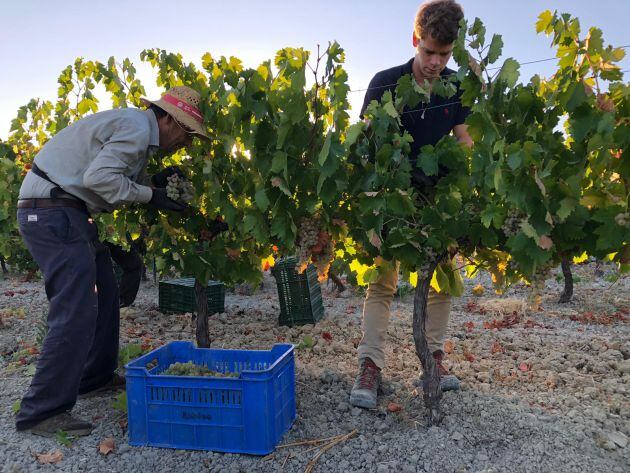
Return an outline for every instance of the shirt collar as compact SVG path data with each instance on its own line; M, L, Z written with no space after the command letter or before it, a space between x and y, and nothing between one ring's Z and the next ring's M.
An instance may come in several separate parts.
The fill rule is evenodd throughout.
M150 126L150 138L149 147L159 147L159 129L157 120L154 112L148 109L143 111L147 115Z

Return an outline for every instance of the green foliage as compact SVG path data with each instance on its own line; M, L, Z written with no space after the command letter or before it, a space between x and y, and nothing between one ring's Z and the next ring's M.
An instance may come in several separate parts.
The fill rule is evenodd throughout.
M119 369L124 368L125 365L144 354L142 347L138 344L128 344L119 349L118 361L118 365Z
M305 349L311 349L314 347L315 343L311 335L305 335L302 340L297 346L296 344L296 349L300 350Z
M71 446L74 439L74 437L69 435L68 433L62 430L58 430L55 434L55 440L61 445L66 447L70 447Z
M20 158L16 154L14 145L0 140L0 174L3 178L0 182L0 256L4 258L11 268L18 271L35 268L33 262L23 244L19 235L16 214L17 199L23 174L21 170Z
M112 403L112 407L113 409L122 413L127 414L128 410L127 399L127 394L125 390L116 395Z

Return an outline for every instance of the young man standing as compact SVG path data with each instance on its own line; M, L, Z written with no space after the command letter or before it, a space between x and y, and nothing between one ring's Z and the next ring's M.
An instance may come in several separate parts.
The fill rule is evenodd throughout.
M362 106L362 115L372 100L380 100L386 89L394 93L398 79L411 73L420 86L453 73L446 65L452 54L453 45L458 35L459 23L463 16L462 7L453 0L432 0L421 5L415 19L412 43L416 51L414 58L403 64L377 73L371 81ZM375 283L369 285L363 311L363 337L358 349L360 371L350 395L351 405L367 408L376 408L378 388L381 382L381 371L385 364L384 346L390 315L390 306L397 288L398 264L384 264L386 269ZM436 180L423 174L421 170L415 167L415 161L421 147L428 144L434 145L444 136L453 132L457 139L469 146L473 143L463 123L469 111L458 102L459 92L455 97L443 98L432 94L428 104L421 104L415 109L406 111L401 118L403 128L413 136L410 158L413 166L412 179L415 185L421 188L434 185ZM428 313L426 327L427 339L440 373L442 390L457 390L460 382L442 365L443 353L442 348L448 324L451 306L451 296L430 291L427 309Z
M183 212L187 207L168 198L164 183L167 175L180 171L170 167L147 180L145 171L148 161L158 149L168 153L190 145L194 136L207 138L199 107L200 95L189 87L180 86L168 90L159 101L146 102L150 109L116 109L102 112L83 118L53 136L39 152L20 189L17 214L20 232L27 248L42 271L49 303L48 330L31 384L21 403L15 428L46 436L54 436L60 429L75 437L91 433L92 425L69 414L79 395L121 385L125 382L114 374L117 367L119 327L119 296L108 249L99 240L96 227L89 214L112 211L124 204L142 203L164 210Z

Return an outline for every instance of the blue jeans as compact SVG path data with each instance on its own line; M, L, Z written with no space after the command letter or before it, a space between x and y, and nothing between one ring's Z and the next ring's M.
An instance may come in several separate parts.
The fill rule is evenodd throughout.
M16 420L16 429L21 430L27 429L52 416L72 409L79 393L87 392L106 384L112 377L117 366L119 327L119 295L108 249L99 241L96 226L84 211L71 207L40 208L18 208L19 229L26 246L43 273L46 292L49 301L48 328L30 387L24 396Z

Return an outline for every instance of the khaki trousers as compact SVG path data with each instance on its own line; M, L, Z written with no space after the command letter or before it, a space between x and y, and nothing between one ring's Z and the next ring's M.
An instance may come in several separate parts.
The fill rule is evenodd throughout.
M364 305L362 326L363 336L358 349L359 360L368 357L382 370L385 365L385 342L390 316L390 306L397 289L398 275L398 264L382 264L382 271L377 281L369 284ZM427 304L427 318L425 327L429 349L433 352L437 350L443 350L443 344L448 326L452 301L450 294L441 294L430 288Z

